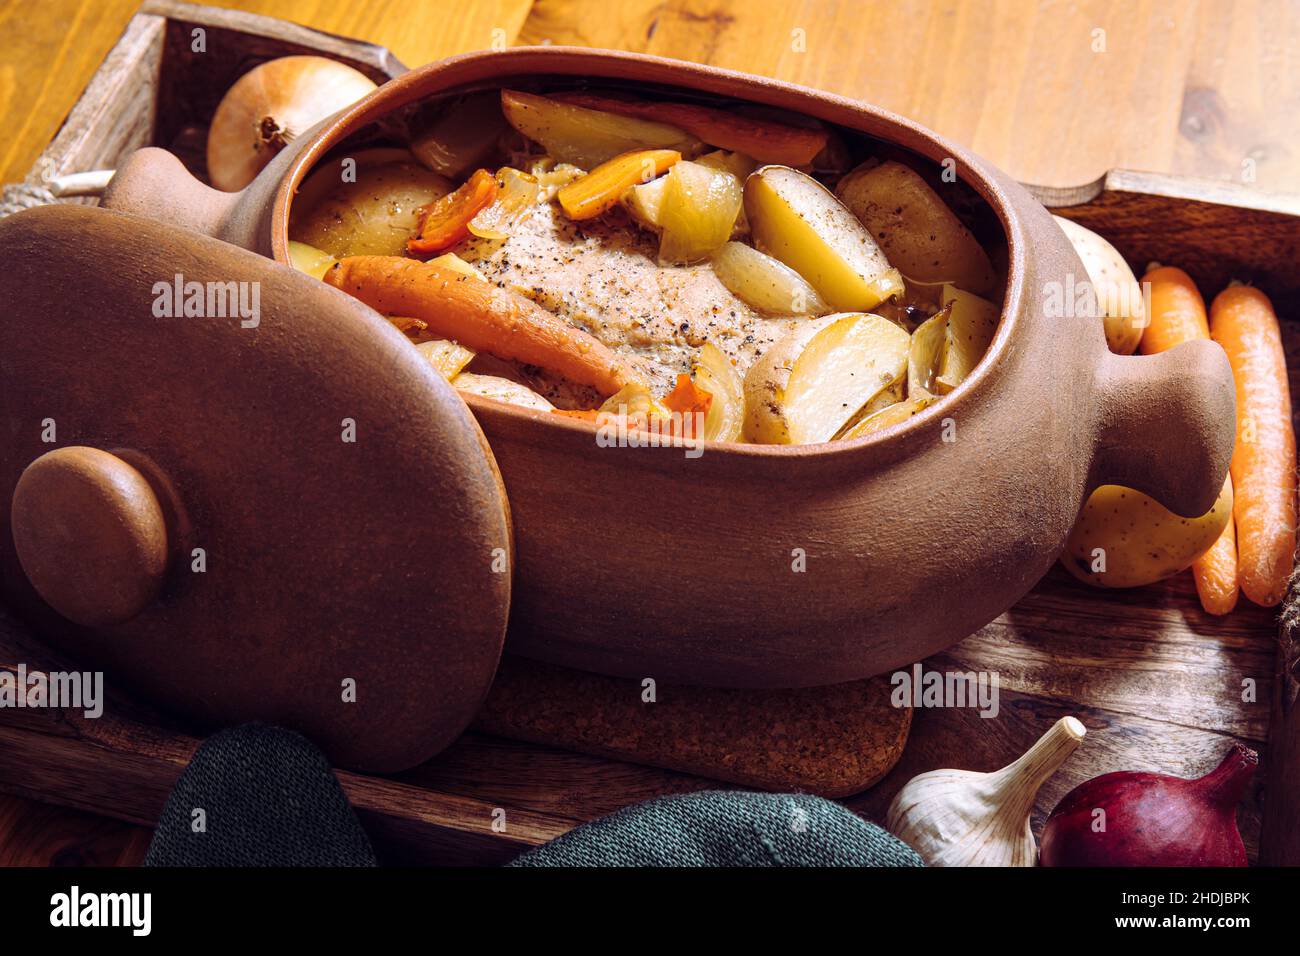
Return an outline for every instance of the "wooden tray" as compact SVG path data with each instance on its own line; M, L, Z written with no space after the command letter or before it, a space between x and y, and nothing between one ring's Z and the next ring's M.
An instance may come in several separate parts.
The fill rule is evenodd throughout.
M1090 728L1086 742L1039 796L1034 829L1063 794L1081 780L1112 769L1151 769L1191 776L1214 766L1233 738L1264 749L1274 691L1277 642L1274 612L1244 604L1225 620L1202 614L1188 575L1133 592L1095 592L1056 569L1018 606L967 640L925 663L927 668L996 671L1002 686L999 718L981 719L974 710L920 710L902 761L878 786L844 803L878 821L896 790L915 773L942 766L992 770L1020 753L1060 715L1075 714ZM391 779L339 773L385 859L391 862L485 863L502 861L577 824L654 795L718 786L708 779L472 732L431 763ZM137 15L28 179L117 165L126 152L150 143L167 146L200 169L202 133L214 96L254 60L292 52L325 52L382 79L404 69L384 50L247 14L154 1ZM1110 237L1138 269L1153 257L1188 268L1209 298L1231 277L1252 279L1273 295L1284 318L1300 317L1300 285L1293 271L1300 256L1300 201L1256 196L1245 189L1116 171L1078 190L1038 190L1042 201ZM190 732L138 703L111 697L106 717L94 721L48 711L0 710L0 790L151 826L170 787L198 742ZM65 667L10 618L0 615L0 662ZM204 61L209 74L191 84L167 81L196 24L219 32ZM1252 859L1259 855L1264 773L1241 810L1241 825ZM1270 832L1285 834L1296 810L1287 790L1275 779L1268 804ZM1261 855L1268 862L1300 863L1290 842L1280 835ZM1300 323L1284 323L1293 377L1300 368ZM1289 765L1292 778L1300 757L1288 750L1289 764L1265 752L1265 770ZM1242 681L1256 681L1255 701L1242 700ZM1295 727L1281 728L1281 704L1277 740L1296 741Z

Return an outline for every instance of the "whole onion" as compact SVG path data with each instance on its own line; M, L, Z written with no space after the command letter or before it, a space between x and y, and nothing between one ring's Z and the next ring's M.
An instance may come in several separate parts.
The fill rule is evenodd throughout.
M298 55L266 61L242 76L225 95L215 112L208 133L207 162L210 181L215 188L227 191L242 190L289 142L321 121L357 101L377 87L368 77L346 64L318 56Z
M1257 753L1237 743L1217 768L1201 778L1189 779L1144 772L1120 772L1105 774L1085 782L1066 795L1049 816L1042 835L1040 861L1043 866L1247 866L1246 853L1235 820L1236 808L1258 763Z

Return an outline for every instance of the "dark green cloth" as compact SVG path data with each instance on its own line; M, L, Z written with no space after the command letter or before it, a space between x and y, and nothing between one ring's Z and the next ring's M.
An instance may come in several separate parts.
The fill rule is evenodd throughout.
M732 791L706 791L663 797L625 809L582 826L517 858L509 866L532 867L714 867L827 866L869 867L924 866L919 856L903 842L834 802L814 796L794 794L785 795Z
M145 866L196 867L260 866L327 867L376 866L376 860L369 841L322 752L301 735L283 728L249 724L217 733L202 744L172 789L145 860Z

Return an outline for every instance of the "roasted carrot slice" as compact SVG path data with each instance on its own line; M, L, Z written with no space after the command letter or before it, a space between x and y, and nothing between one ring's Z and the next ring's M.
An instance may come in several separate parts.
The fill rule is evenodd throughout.
M673 150L637 150L621 154L599 165L584 176L562 187L557 193L557 197L567 216L573 220L585 220L601 215L616 205L628 189L639 184L648 182L666 171L681 159L680 152Z
M695 384L689 375L681 372L677 377L674 389L664 398L662 403L665 408L680 415L680 424L675 420L671 423L673 432L686 437L693 437L702 434L704 419L713 403L713 394Z
M472 275L402 257L360 256L344 258L324 274L325 282L348 293L383 314L419 318L433 336L455 340L470 349L545 368L579 384L592 386L605 395L614 394L628 379L623 363L602 342L517 294Z
M1295 549L1297 504L1296 449L1286 365L1277 317L1267 296L1253 287L1235 284L1221 292L1211 304L1210 323L1211 337L1222 345L1230 360L1236 385L1237 411L1237 438L1231 465L1234 488L1239 583L1246 596L1262 606L1274 606L1283 599Z
M1195 283L1185 271L1174 267L1157 267L1148 271L1141 281L1149 290L1150 302L1149 323L1143 332L1139 347L1142 354L1152 354L1172 348L1186 341L1209 338L1209 329L1204 301ZM1192 564L1192 571L1202 606L1207 613L1221 615L1229 613L1236 606L1239 590L1234 519L1230 516L1216 543Z
M469 224L481 210L492 204L500 190L494 174L480 168L455 191L421 208L417 236L407 241L407 253L418 256L432 255L445 251L469 236Z
M807 166L826 147L829 137L825 130L745 117L725 110L686 103L633 100L576 92L555 94L553 98L582 107L655 121L675 126L704 142L719 148L744 153L759 162L792 166Z
M671 411L685 414L697 412L707 413L713 401L713 394L697 386L688 374L680 373L677 377L674 388L663 400L662 404Z

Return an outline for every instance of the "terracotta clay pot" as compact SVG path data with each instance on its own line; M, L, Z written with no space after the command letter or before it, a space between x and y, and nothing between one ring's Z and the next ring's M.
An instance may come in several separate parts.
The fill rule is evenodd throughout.
M544 89L548 76L670 87L789 110L905 147L932 161L955 160L957 174L993 209L1008 239L1009 275L1000 327L982 366L948 398L902 424L854 441L801 447L712 444L696 459L676 448L601 448L590 425L467 396L500 469L514 521L515 561L507 648L515 652L569 666L619 675L737 686L800 686L844 681L899 667L947 647L993 619L1024 595L1053 563L1085 496L1100 483L1120 483L1149 493L1182 515L1200 514L1214 502L1227 469L1234 438L1234 395L1229 366L1217 344L1196 341L1155 357L1111 356L1097 319L1048 317L1051 285L1084 280L1085 270L1053 219L1016 184L977 156L899 117L846 98L704 66L585 49L527 48L457 57L404 74L283 152L243 194L220 194L191 179L176 160L158 150L142 150L118 172L103 205L207 233L287 263L287 225L295 190L314 164L348 136L395 110L448 91L525 83ZM351 321L358 304L330 289L340 321Z

